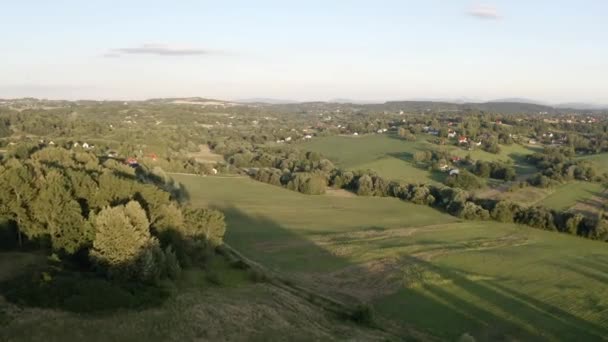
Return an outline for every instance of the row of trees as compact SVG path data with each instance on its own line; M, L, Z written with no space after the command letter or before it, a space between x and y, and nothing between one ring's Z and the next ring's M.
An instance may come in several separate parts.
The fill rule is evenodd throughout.
M259 169L253 176L257 180L285 187L308 194L321 194L327 186L349 190L361 196L367 196L396 197L417 204L432 206L445 211L450 214L467 220L494 220L502 222L513 222L541 229L556 231L604 241L608 241L608 218L602 215L592 219L568 212L551 210L543 207L524 207L511 202L482 199L477 199L462 188L476 188L479 181L474 175L463 169L459 175L448 177L455 184L447 183L454 186L440 186L420 184L406 184L393 181L388 181L372 171L347 171L335 168L328 173L302 173L295 176L296 182L290 172L283 173L277 169ZM488 166L496 172L504 172L505 166L497 163Z
M474 165L473 173L478 176L484 178L490 178L499 179L507 181L515 180L516 176L515 170L512 164L508 164L500 162L490 162L479 160Z

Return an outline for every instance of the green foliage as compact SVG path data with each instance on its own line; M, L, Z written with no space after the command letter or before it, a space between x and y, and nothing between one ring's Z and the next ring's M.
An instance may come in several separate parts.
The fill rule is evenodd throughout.
M483 187L483 183L476 176L465 170L461 170L458 174L447 177L444 182L447 186L454 187L469 190L479 189L479 188Z
M98 265L112 278L133 280L152 281L157 280L158 270L163 266L157 258L158 241L150 235L149 224L145 212L137 202L131 201L125 206L108 207L104 209L96 216L94 224L95 232L95 237L90 255L93 261Z
M0 283L0 289L7 300L14 303L36 307L58 309L80 313L110 312L119 309L142 309L159 305L170 295L166 289L157 287L140 285L132 283L119 283L100 278L94 274L72 271L65 271L51 275L48 281L43 280L43 272L34 272L36 271Z
M222 245L226 227L223 214L217 210L196 208L186 208L184 212L185 223L183 233L187 237L199 240L203 240L213 247Z

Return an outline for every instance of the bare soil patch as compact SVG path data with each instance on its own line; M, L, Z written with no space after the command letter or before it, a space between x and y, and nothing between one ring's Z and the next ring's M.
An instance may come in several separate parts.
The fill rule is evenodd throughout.
M212 152L208 145L203 144L199 145L199 152L192 152L188 155L193 158L200 163L207 163L212 164L224 161L223 156Z

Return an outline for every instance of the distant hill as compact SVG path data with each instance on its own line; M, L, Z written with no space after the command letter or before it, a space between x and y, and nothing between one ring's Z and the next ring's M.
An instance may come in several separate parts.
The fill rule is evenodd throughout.
M603 104L583 103L564 103L556 105L556 108L580 109L587 110L607 110L608 108L608 104Z
M241 99L235 100L235 102L240 103L250 104L253 103L274 104L295 104L300 102L298 101L286 99L264 98L249 98L247 99Z

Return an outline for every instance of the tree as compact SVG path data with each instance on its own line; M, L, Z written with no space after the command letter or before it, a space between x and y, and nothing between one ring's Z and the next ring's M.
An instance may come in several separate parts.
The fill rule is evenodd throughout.
M0 168L0 212L16 222L17 230L17 238L20 247L22 244L22 233L31 238L42 234L41 229L36 229L34 224L25 224L31 222L28 213L28 207L35 194L35 189L33 185L33 175L30 169L23 165L19 160L11 159L6 163L6 167Z
M574 235L578 235L580 228L584 221L584 217L580 214L576 214L566 220L566 231L571 234Z
M186 237L207 241L209 245L214 247L222 244L226 226L224 219L224 215L220 212L212 209L190 208L185 208L184 213L185 223L182 231Z
M92 241L92 232L88 229L90 226L86 224L79 203L75 201L69 191L68 180L58 171L51 169L41 181L40 190L37 195L33 200L31 204L32 217L42 225L46 230L45 232L50 238L53 248L57 250L63 250L72 254Z
M356 191L357 195L364 196L368 196L373 194L373 183L372 178L368 175L366 174L362 176L357 180L357 187Z
M125 206L106 207L96 216L94 221L95 237L90 255L94 262L102 268L111 277L126 279L143 280L152 273L149 269L153 252L148 251L158 246L158 241L150 235L149 222L144 211L138 202L131 201Z
M327 186L326 180L323 176L316 174L311 175L300 185L299 192L314 195L324 194Z
M507 201L499 201L492 210L491 214L492 218L500 222L513 222L517 211L517 207L514 203Z

